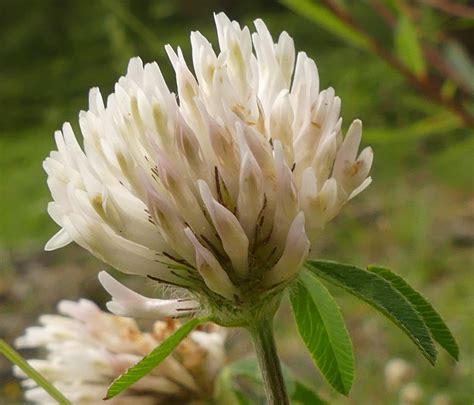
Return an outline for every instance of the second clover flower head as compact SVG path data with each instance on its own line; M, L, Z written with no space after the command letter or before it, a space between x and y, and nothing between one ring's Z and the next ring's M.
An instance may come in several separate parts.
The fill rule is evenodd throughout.
M326 223L336 216L345 203L366 188L372 180L368 176L373 157L371 147L358 154L362 128L359 119L352 123L345 137L341 134L340 99L331 87L321 91L316 63L303 52L296 54L292 38L284 31L275 43L263 21L256 20L254 33L221 13L215 16L220 50L216 52L206 38L198 32L191 32L192 70L188 65L180 49L165 47L176 74L177 96L170 91L156 63L145 64L138 58L131 59L126 76L121 77L105 104L98 89L91 89L88 110L80 113L80 125L85 144L81 149L69 123L56 133L57 148L44 163L53 200L47 210L62 229L47 243L46 249L56 249L74 241L105 262L125 273L138 274L188 289L200 297L233 305L267 292L280 290L294 278Z

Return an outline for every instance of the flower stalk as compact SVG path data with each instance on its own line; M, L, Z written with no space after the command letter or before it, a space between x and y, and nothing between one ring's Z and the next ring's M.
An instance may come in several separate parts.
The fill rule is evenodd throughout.
M273 315L262 318L248 328L254 344L263 379L265 392L268 405L285 405L289 404L289 400L284 381L282 371L275 343L273 328Z

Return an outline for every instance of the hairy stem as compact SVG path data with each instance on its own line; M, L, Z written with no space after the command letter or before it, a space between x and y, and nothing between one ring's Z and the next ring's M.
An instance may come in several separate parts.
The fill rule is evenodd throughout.
M252 337L263 378L265 391L268 405L288 405L289 401L285 386L281 367L275 343L273 329L273 316L263 317L248 327Z

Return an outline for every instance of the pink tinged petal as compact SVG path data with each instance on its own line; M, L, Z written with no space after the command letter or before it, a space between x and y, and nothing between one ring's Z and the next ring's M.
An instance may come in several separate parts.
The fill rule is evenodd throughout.
M167 265L162 263L163 259L160 253L126 239L118 235L105 225L94 221L89 221L77 214L73 214L64 219L64 226L67 231L74 239L79 244L88 250L101 260L121 271L128 274L136 274L156 277L163 281L184 286L189 286L193 282L183 277L179 277L173 274Z
M337 132L339 120L340 120L341 100L337 95L333 100L331 107L325 119L323 130L326 134L327 133Z
M225 251L229 257L232 263L234 269L239 276L245 277L249 271L248 264L248 251L249 241L242 227L236 217L226 208L217 202L213 197L207 183L199 179L198 183L201 196L208 212L216 229Z
M226 129L219 125L213 120L209 120L209 127L208 131L210 140L211 147L216 158L219 169L219 172L223 179L232 200L237 199L239 185L237 176L234 175L239 171L240 161L232 136Z
M192 106L194 103L194 98L198 96L199 92L199 88L196 80L188 68L182 60L179 58L175 68L176 70L176 78L177 82L180 105L184 102Z
M337 183L332 177L325 182L318 193L307 201L305 205L305 210L308 214L308 222L307 227L311 232L312 239L316 237L325 224L337 214L340 208L337 198L338 194Z
M207 162L204 162L202 150L198 139L192 129L188 126L184 120L180 119L177 123L176 128L176 140L178 145L178 149L187 165L190 173L192 174L193 179L204 178L208 179L209 176Z
M372 179L371 177L367 177L358 187L353 190L348 199L350 200L351 199L355 197L363 191L372 183Z
M112 300L107 303L107 308L113 313L120 316L155 319L162 319L168 317L173 317L173 318L192 315L199 309L199 302L191 299L188 300L178 299L173 300L153 299L143 296L133 291L120 283L106 272L102 271L98 276L99 280L103 287L111 296Z
M293 222L288 233L285 248L282 255L273 268L264 274L262 281L265 287L270 288L290 280L298 273L302 264L307 257L309 252L310 244L305 232L305 217L303 212L300 212L296 217Z
M256 130L251 127L238 125L236 129L238 134L242 134L243 136L239 136L239 142L242 143L244 139L245 141L265 176L270 180L275 178L275 172L272 151L269 141Z
M160 181L167 190L177 206L180 214L196 233L206 235L210 240L215 241L211 226L205 217L200 204L196 197L183 177L179 172L177 166L172 164L164 153L159 153L158 166Z
M315 172L317 184L323 184L328 178L332 171L337 149L336 138L336 134L333 134L322 140L318 147L314 158L312 164Z
M147 211L147 207L142 200L138 199L125 188L121 186L117 186L109 188L107 194L108 204L111 204L117 210L117 214L121 221L121 226L122 236L135 242L156 250L163 250L165 242L163 238L160 234L156 224L151 222Z
M335 97L335 93L334 88L330 87L322 91L318 97L318 101L315 107L312 111L311 124L316 127L322 130L326 123L328 115L331 111L334 101Z
M73 241L73 240L66 230L62 229L59 231L51 238L49 240L44 247L45 251L50 251L58 249L63 247L67 245Z
M234 301L235 297L239 295L237 289L233 284L226 272L221 266L213 254L200 243L190 228L186 228L185 233L188 238L195 247L196 261L197 268L207 287L214 292L229 300Z
M355 161L360 143L362 134L362 122L359 120L354 120L351 125L342 144L337 153L333 171L333 175L338 181L344 177L344 172L347 166L352 164Z
M300 190L300 197L303 207L307 202L316 197L318 190L318 186L321 186L317 182L313 167L307 167L302 174L302 178Z
M60 313L87 323L87 322L91 322L94 316L99 316L103 313L96 304L86 299L81 299L78 301L62 300L57 304L58 312Z
M367 147L362 150L356 161L359 165L357 174L354 178L361 182L366 178L369 173L373 163L373 151L371 147Z
M295 60L295 50L294 43L293 39L289 36L287 32L283 31L280 35L278 42L275 48L276 57L286 83L287 88L289 88L291 82L291 78L293 71Z
M258 217L264 203L263 180L261 171L255 159L249 150L244 153L241 163L239 182L239 193L237 203L237 210L239 221L246 233L247 237L251 240L254 234Z
M193 266L195 262L194 248L192 244L188 241L184 234L185 225L174 206L166 202L162 197L155 193L150 193L147 198L148 204L152 218L157 222L164 240L168 245L165 250L170 254L176 253Z
M337 156L334 171L334 175L343 191L342 198L348 199L352 192L364 182L371 168L373 160L373 150L369 147L365 148L356 159L357 151L360 141L360 131L358 131L352 144L348 141L351 148L348 147L343 155L340 155L342 149L343 149L349 134L349 132ZM346 151L350 149L350 153Z
M272 240L281 251L284 245L288 231L299 209L299 198L296 186L290 169L287 165L284 158L283 149L280 141L275 141L274 146L274 156L277 174L276 183L276 192L277 198L274 219L273 223Z
M277 140L281 142L286 161L289 166L293 165L294 159L293 141L292 122L293 124L294 115L289 96L287 90L282 90L282 91L274 102L270 116L269 128L270 136L273 141Z
M316 98L320 98L321 96L319 92L319 77L317 68L314 62L308 58L305 52L298 52L297 59L290 96L294 111L298 111L293 126L293 130L297 133L309 123L310 119L312 105Z

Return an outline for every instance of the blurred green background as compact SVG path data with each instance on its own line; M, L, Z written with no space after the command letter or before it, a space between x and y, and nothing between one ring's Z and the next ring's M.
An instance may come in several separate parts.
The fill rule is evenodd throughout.
M103 94L110 93L117 78L125 72L129 58L138 55L146 62L157 60L173 88L173 76L163 48L166 43L182 47L185 55L190 56L189 31L199 30L215 42L212 11L224 11L243 24L251 24L255 18L263 18L275 37L284 29L295 39L297 50L305 50L317 63L323 88L333 86L342 100L345 129L354 118L362 119L365 129L364 142L374 148L373 186L352 202L329 227L319 246L320 257L359 264L378 263L394 269L425 294L446 319L461 347L461 361L456 365L442 352L437 367L432 369L402 333L363 304L335 290L352 334L356 353L356 379L349 399L332 393L306 356L286 306L282 309L278 324L279 344L283 359L303 378L334 404L398 404L400 393L387 391L382 370L389 359L399 356L411 362L416 372L411 379L423 390L419 404L472 404L474 399L474 149L473 125L459 110L472 117L474 80L474 21L467 2L378 0L323 2L304 0L288 0L282 3L262 0L147 1L117 0L3 0L0 5L0 104L1 108L0 135L0 335L10 342L41 314L52 312L58 300L89 297L103 304L105 297L96 280L96 272L106 267L75 246L46 254L41 248L57 228L45 211L49 196L41 162L54 147L52 133L68 120L77 128L78 111L86 108L88 88L99 86ZM5 360L0 357L0 403L22 403L21 394ZM383 46L406 70L403 74L374 52L372 40ZM357 21L343 23L325 6L334 4ZM426 82L435 90L427 97ZM356 26L368 31L362 37Z

